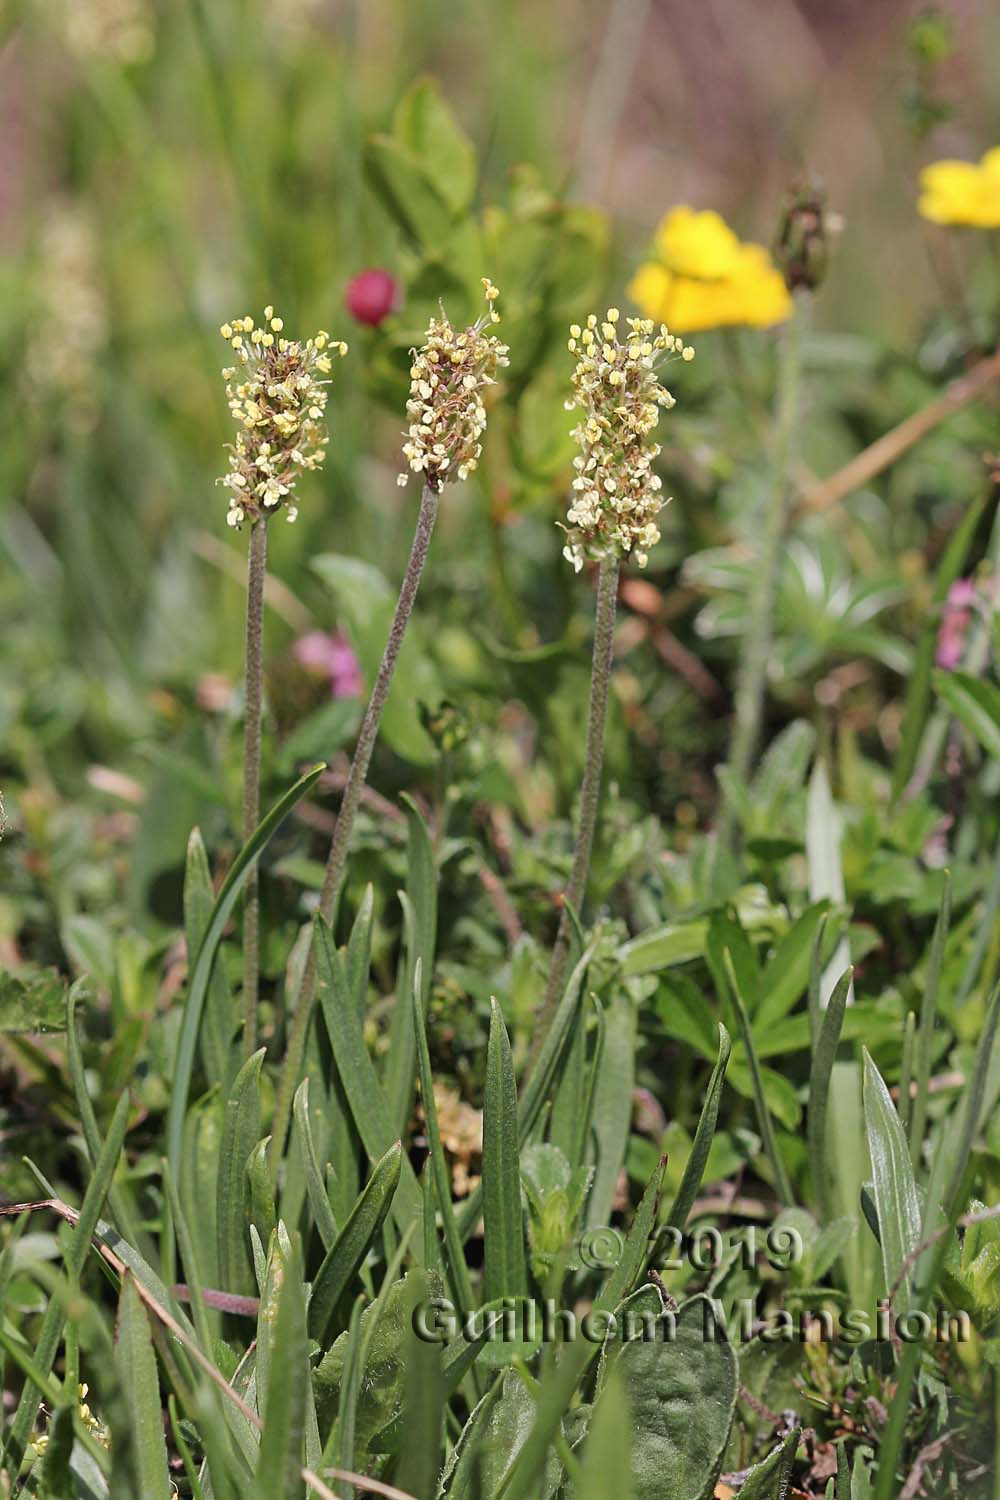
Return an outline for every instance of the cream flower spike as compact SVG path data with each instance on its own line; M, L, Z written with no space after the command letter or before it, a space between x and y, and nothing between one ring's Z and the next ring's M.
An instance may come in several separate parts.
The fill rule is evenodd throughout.
M450 479L464 480L477 468L487 418L483 393L496 382L498 371L508 365L508 348L496 335L483 330L501 320L495 304L499 292L486 277L482 279L488 311L463 331L457 333L442 309L441 316L430 321L424 346L412 355L410 396L406 408L409 425L402 451L412 473L422 474L426 483L437 490ZM405 486L410 475L405 471L398 476L398 484Z
M290 522L298 515L293 496L299 473L321 467L328 439L324 420L329 380L333 355L345 356L348 346L321 331L303 343L283 337L283 320L268 306L261 327L249 316L222 325L220 332L239 362L223 371L230 410L237 423L236 441L230 447L229 472L218 481L230 491L227 524L239 530L245 521L271 515L283 507Z
M674 397L659 383L655 366L664 353L689 361L695 351L661 324L658 330L651 320L621 317L618 308L610 308L602 323L592 314L584 327L571 325L568 347L577 357L567 409L578 409L583 415L573 434L582 452L574 460L573 498L567 514L565 556L579 572L588 558L596 561L613 550L645 567L649 549L661 538L655 519L665 502L660 492L662 483L651 467L661 448L649 439L658 422L660 409L674 406Z

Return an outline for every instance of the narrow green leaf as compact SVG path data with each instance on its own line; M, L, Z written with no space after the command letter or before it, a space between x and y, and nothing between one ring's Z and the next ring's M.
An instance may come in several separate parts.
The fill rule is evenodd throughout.
M723 1085L731 1053L731 1039L725 1027L719 1022L719 1045L718 1058L708 1083L691 1152L676 1197L664 1222L668 1226L683 1231L698 1192L716 1128Z
M781 940L758 982L757 992L751 1011L755 1029L760 1033L785 1017L808 986L812 949L818 932L828 916L829 902L819 901L806 908Z
M330 1334L340 1301L365 1257L389 1210L400 1179L402 1147L398 1140L375 1165L367 1184L333 1246L327 1254L314 1280L309 1310L309 1327L311 1335L324 1347L330 1342Z
M256 1227L262 1242L266 1242L276 1227L276 1211L269 1168L268 1152L271 1136L264 1136L253 1148L247 1160L246 1171L249 1222Z
M223 964L216 960L211 967L199 1040L206 1077L226 1089L231 1079L230 1062L235 1021L231 995ZM215 899L207 852L200 830L196 826L189 837L186 859L183 899L185 936L189 963L193 963L200 949L208 928Z
M920 1161L927 1119L928 1091L934 1044L934 1032L945 945L950 924L951 906L951 873L946 871L924 984L916 1046L916 1093L913 1103L910 1131L911 1158L916 1168Z
M509 1040L496 998L491 1000L491 1020L487 1051L484 1103L482 1172L484 1240L484 1294L488 1302L507 1296L527 1295L528 1285L524 1249L517 1122L517 1092Z
M167 1155L176 1180L181 1181L183 1132L195 1055L203 1010L217 948L246 880L266 846L286 817L311 788L325 769L325 763L313 768L302 777L274 804L235 859L216 898L197 957L191 970L181 1023L167 1122Z
M591 1420L581 1457L582 1476L577 1489L578 1500L606 1500L613 1495L618 1500L631 1500L633 1492L631 1482L631 1447L632 1419L624 1382L620 1374L613 1370L602 1390Z
M779 1150L772 1120L765 1093L764 1083L753 1040L749 1019L739 987L730 951L726 948L723 957L733 1004L735 1009L751 1075L755 1105L764 1146L775 1176L775 1183L784 1204L793 1205L795 1201L784 1163Z
M538 1055L534 1068L518 1102L518 1140L521 1147L526 1143L557 1080L572 1029L578 1018L582 982L599 939L595 936L572 972ZM469 1237L480 1220L482 1211L482 1189L478 1187L469 1195L458 1217L459 1231L463 1241Z
M416 1273L412 1279L409 1301L411 1311L407 1341L403 1409L400 1438L400 1463L396 1478L397 1486L419 1500L434 1500L439 1476L442 1428L445 1401L441 1344L419 1339L414 1329L412 1313L421 1302L426 1302L430 1290L424 1274Z
M128 1416L127 1432L115 1432L111 1486L113 1500L140 1495L146 1500L170 1500L172 1489L169 1472L157 1367L148 1315L131 1275L125 1273L120 1294L115 1344L117 1373Z
M271 1350L271 1361L258 1462L253 1493L255 1500L297 1500L306 1493L301 1473L309 1391L309 1355L302 1267L298 1256L293 1253L288 1256L278 1298L278 1307Z
M88 1088L76 1020L76 1010L79 1002L91 994L90 981L86 978L80 978L70 987L66 995L67 1060L88 1153L92 1167L98 1159L101 1147L100 1133ZM108 1201L114 1221L129 1240L137 1246L141 1244L130 1196L122 1185L113 1182L109 1187Z
M753 1467L740 1487L740 1500L783 1500L789 1493L790 1480L797 1447L801 1436L801 1430L795 1426L782 1441L764 1460Z
M962 724L994 760L1000 760L1000 688L988 681L957 671L948 673L938 670L934 675L934 682L939 695Z
M433 974L437 919L437 875L432 843L424 820L411 798L404 796L408 826L406 892L398 894L404 915L405 959L397 986L396 1005L393 1013L387 1064L386 1093L394 1113L394 1124L400 1133L405 1131L412 1113L416 1060L416 1050L410 999L418 963L422 974L421 1003L426 1008Z
M310 1124L308 1108L309 1077L303 1079L295 1094L293 1102L293 1115L296 1131L296 1137L302 1159L308 1200L325 1251L329 1250L336 1238L337 1226L323 1180Z
M659 1201L666 1164L666 1157L662 1157L643 1194L625 1239L621 1256L595 1300L595 1309L613 1312L630 1293L643 1273L649 1260L653 1234L658 1220Z
M217 1215L218 1263L221 1289L235 1293L248 1292L251 1285L248 1236L249 1226L249 1193L246 1173L248 1161L259 1136L260 1126L260 1075L266 1049L261 1048L243 1064L236 1077L226 1104L219 1158Z
M865 1048L863 1095L868 1143L871 1160L882 1256L887 1292L892 1290L903 1271L904 1263L920 1240L921 1208L906 1138L887 1088L869 1054Z
M126 1091L120 1097L85 1193L77 1224L71 1236L64 1263L67 1276L72 1284L79 1279L121 1152L127 1127L130 1100ZM37 1413L40 1397L38 1387L27 1378L7 1438L4 1451L14 1472L18 1471ZM61 1303L52 1297L46 1308L34 1353L34 1362L41 1373L48 1378L54 1364L65 1321Z
M318 996L339 1076L364 1148L373 1163L385 1155L393 1147L389 1107L366 1045L360 1018L352 1005L342 958L337 950L329 926L318 918L316 927L319 982ZM404 1155L401 1160L399 1190L393 1204L394 1220L401 1234L418 1218L423 1207L420 1192L410 1160ZM415 1245L414 1252L419 1258L420 1251Z
M441 1217L450 1284L459 1312L469 1311L475 1306L461 1239L455 1217L451 1187L451 1174L441 1140L433 1082L420 982L421 969L414 976L411 1002L413 1009L418 1066L430 1164L436 1200Z
M827 1166L826 1121L831 1077L839 1043L854 970L848 969L839 979L823 1012L811 1059L808 1101L807 1131L811 1177L822 1220L827 1221L831 1215L829 1177Z

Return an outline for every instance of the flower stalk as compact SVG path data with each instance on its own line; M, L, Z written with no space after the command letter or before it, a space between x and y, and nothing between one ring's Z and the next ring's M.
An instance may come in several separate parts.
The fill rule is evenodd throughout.
M244 745L243 789L243 842L250 839L259 822L263 679L263 613L267 542L267 522L262 518L252 524L249 535L245 659ZM244 1047L247 1056L253 1055L257 1045L257 1012L259 992L259 896L258 871L255 864L246 882L244 900L243 943L243 993Z
M599 807L609 689L613 660L614 635L620 567L618 555L612 552L599 564L585 760L581 784L579 818L569 879L565 889L556 940L551 959L548 978L539 1013L536 1035L543 1036L558 1003L565 980L571 941L570 908L578 914L585 896Z
M345 355L348 347L322 331L303 343L285 338L283 320L268 306L261 327L249 315L222 325L220 331L237 362L222 371L231 413L237 424L235 442L229 446L228 471L218 482L229 491L227 523L237 531L249 522L245 664L244 753L242 820L244 843L251 837L259 821L263 690L263 609L266 578L267 526L280 509L291 523L297 515L295 489L299 473L321 467L328 439L324 418L330 374L333 354ZM247 880L244 898L242 1010L244 1045L248 1057L257 1049L259 986L259 877L255 867Z
M353 826L402 644L425 567L437 515L441 488L451 479L464 480L478 465L486 422L485 393L507 361L507 347L484 327L500 321L494 306L498 290L483 279L488 312L464 331L457 332L444 314L431 321L424 346L412 356L410 397L407 403L409 426L403 450L410 471L423 476L422 496L410 554L385 647L359 733L330 846L317 915L330 924L334 920L345 871ZM292 1102L304 1061L317 984L317 950L314 926L296 999L275 1104L270 1153L271 1177L276 1181L291 1116ZM408 482L406 472L398 476L401 484Z
M565 556L578 572L589 558L599 564L586 747L573 857L536 1030L536 1051L560 999L568 962L571 934L571 910L579 912L585 895L598 814L621 558L630 557L642 568L660 537L657 518L665 503L660 477L652 469L661 447L652 439L662 409L672 409L674 397L658 380L656 364L666 354L689 362L695 351L661 325L639 318L621 319L618 308L610 308L602 322L592 313L584 326L572 324L567 348L577 357L568 409L579 409L582 418L572 433L581 451L574 460L573 496L567 513Z

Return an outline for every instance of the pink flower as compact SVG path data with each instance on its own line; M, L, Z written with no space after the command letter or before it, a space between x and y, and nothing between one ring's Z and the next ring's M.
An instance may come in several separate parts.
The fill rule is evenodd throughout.
M360 273L349 282L345 291L344 299L347 310L356 321L372 327L378 326L387 316L398 309L402 300L402 292L399 284L389 272L380 268L370 268Z
M946 670L953 670L960 666L964 654L966 637L972 611L979 601L979 595L975 582L970 579L958 579L950 586L943 610L935 654L936 665Z
M317 630L309 632L296 641L293 647L294 658L307 670L315 675L328 678L333 698L360 697L363 687L360 667L356 654L344 636L338 633L329 633Z

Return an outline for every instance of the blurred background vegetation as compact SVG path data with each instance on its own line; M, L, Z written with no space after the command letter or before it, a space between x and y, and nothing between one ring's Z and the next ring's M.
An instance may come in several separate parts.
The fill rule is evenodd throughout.
M353 347L335 374L328 467L304 487L298 524L272 526L271 571L280 588L267 622L272 792L297 762L348 744L357 710L299 667L291 648L308 629L345 632L369 677L385 600L405 561L416 496L395 486L408 350L441 295L454 318L470 313L481 273L498 281L513 365L478 483L450 494L378 782L390 792L411 783L536 832L568 807L579 773L589 597L558 557L568 477L565 324L623 291L661 215L678 201L721 210L744 238L772 241L789 184L818 175L843 222L807 341L803 490L928 399L996 336L997 264L982 239L925 225L914 212L920 164L939 155L974 156L1000 136L1000 16L987 0L962 0L930 13L912 4L629 0L595 3L330 3L324 0L57 0L5 5L2 20L0 530L0 765L10 822L33 846L7 840L0 931L7 958L47 954L49 919L113 907L131 863L130 918L152 928L175 922L185 836L195 820L218 842L237 822L244 544L225 529L223 356L220 322L274 302L293 335L324 326ZM754 523L769 482L775 335L731 330L701 336L664 431L666 486L675 493L649 573L625 586L609 758L627 824L649 812L675 820L677 844L711 820ZM980 456L993 442L992 413L972 406L837 511L797 517L772 672L774 726L802 714L826 734L856 732L877 757L895 746L913 628L928 606L928 569L985 478ZM371 265L388 268L405 289L401 310L375 330L355 324L342 304L348 280ZM429 736L414 720L415 705L449 721Z

